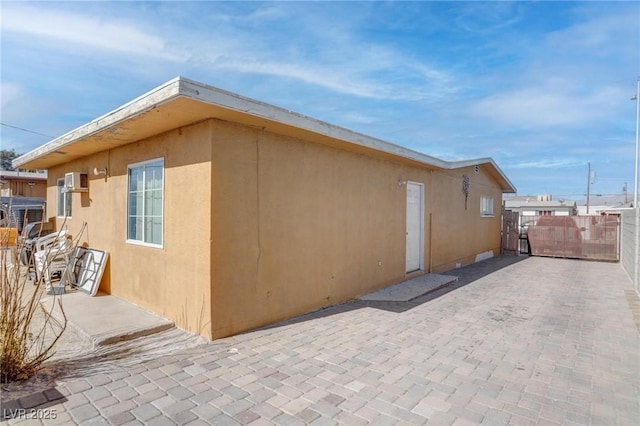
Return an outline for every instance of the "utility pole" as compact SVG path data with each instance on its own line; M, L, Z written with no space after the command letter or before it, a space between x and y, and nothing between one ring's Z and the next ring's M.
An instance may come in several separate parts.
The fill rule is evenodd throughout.
M634 198L633 207L638 209L638 175L639 147L639 139L640 117L640 77L638 77L637 82L636 94L631 100L636 100L636 121L635 144L635 157L634 180Z
M587 181L586 208L586 212L587 216L589 214L590 198L590 188L591 174L590 161L588 164L588 177Z
M634 283L635 291L640 294L640 206L638 206L638 177L639 155L639 140L640 118L640 76L637 79L636 95L632 99L636 101L636 123L635 146L635 161L634 184L634 202L633 206L635 211L635 254L634 269L635 271L633 279Z

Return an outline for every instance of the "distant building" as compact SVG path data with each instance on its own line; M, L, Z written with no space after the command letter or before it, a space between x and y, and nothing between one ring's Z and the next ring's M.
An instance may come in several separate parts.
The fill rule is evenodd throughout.
M46 198L47 180L47 171L32 172L0 170L0 196L5 197L25 197Z
M577 201L578 214L583 215L600 215L613 209L618 209L631 208L633 204L628 195L612 195L608 196L594 195L589 197L589 208L587 213L587 204L586 199Z
M577 203L573 201L564 200L554 201L550 194L533 196L506 196L503 198L505 210L519 211L521 216L540 216L544 215L557 216L569 216L578 214Z

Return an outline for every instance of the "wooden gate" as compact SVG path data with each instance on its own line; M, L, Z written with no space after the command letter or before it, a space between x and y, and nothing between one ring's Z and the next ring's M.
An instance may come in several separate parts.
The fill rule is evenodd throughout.
M519 212L508 210L504 210L502 216L503 219L502 224L502 253L507 254L518 255L519 251Z

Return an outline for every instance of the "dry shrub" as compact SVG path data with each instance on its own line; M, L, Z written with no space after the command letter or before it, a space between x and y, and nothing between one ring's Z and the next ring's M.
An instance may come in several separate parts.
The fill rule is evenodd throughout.
M62 321L58 321L51 315L51 311L44 308L41 303L45 290L42 274L34 281L30 280L27 268L19 263L19 254L24 243L20 241L15 249L10 248L8 237L5 232L0 245L0 383L5 383L26 380L43 368L43 363L54 355L53 349L66 328L67 322L60 296L52 295L52 309L57 308L61 313Z

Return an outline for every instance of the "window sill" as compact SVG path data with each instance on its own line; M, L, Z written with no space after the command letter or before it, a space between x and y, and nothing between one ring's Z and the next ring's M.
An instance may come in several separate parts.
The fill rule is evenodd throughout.
M163 245L161 244L156 244L148 243L136 240L133 240L127 239L125 243L138 246L148 247L150 248L163 249Z

